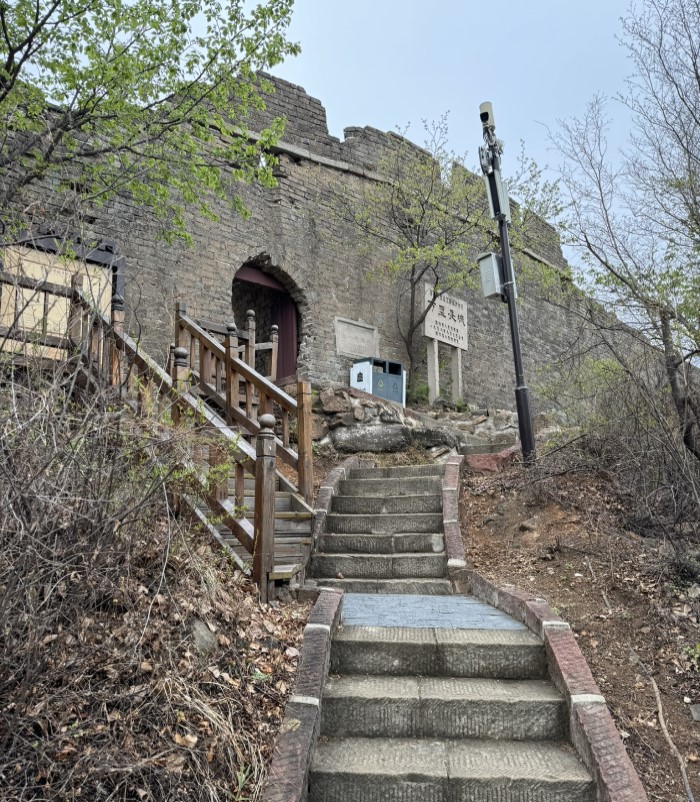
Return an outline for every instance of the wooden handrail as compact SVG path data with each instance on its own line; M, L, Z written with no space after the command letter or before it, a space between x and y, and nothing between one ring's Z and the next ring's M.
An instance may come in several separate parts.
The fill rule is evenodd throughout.
M244 361L234 357L230 357L237 373L244 379L254 385L257 389L262 391L283 409L289 412L297 413L297 402L270 380L258 373ZM201 342L219 358L225 361L226 355L224 346L207 332L200 328L195 321L185 314L180 313L180 325L190 335Z
M276 362L277 332L273 330L271 343L256 343L253 315L249 315L247 336L239 347L237 333L233 325L226 329L224 346L178 308L175 349L171 352L171 373L161 368L124 329L124 302L118 294L112 297L111 319L102 313L83 292L81 277L75 276L70 287L14 276L0 271L0 282L70 299L70 305L65 337L50 338L51 345L60 346L122 392L137 390L140 410L154 408L172 410L174 424L189 419L214 435L210 442L195 442L192 458L182 461L191 470L210 509L231 531L253 559L253 573L264 602L275 589L270 579L274 570L276 454L298 469L299 491L307 505L311 500L310 404L297 402L269 379L254 370L255 351L272 350L272 373ZM234 462L235 497L229 499L228 480L212 483L201 458L205 448L210 470L230 457ZM253 521L240 517L245 497L245 476L252 475L255 481L255 508ZM199 366L198 387L226 411L226 422L190 388ZM299 454L289 447L289 416L298 417ZM36 342L38 335L1 327L0 334ZM282 411L282 440L274 435L273 403ZM235 423L257 439L253 446L226 424ZM305 397L301 390L309 384L300 383L300 400ZM237 357L241 347L246 359ZM243 396L246 409L239 407ZM50 342L45 331L41 339ZM191 348L183 347L187 339Z
M237 357L239 350L238 333L233 326L227 329L225 345L188 316L183 304L178 304L176 311L176 342L182 345L189 336L189 365L197 379L200 392L225 410L226 421L237 425L250 436L258 437L262 431L257 419L257 403L261 414L272 412L274 403L281 409L282 437L275 437L277 452L281 459L297 471L299 491L308 505L312 504L313 480L311 427L311 389L308 382L297 382L297 401L282 390L271 380L259 374L247 360L253 360L255 330L249 315L248 329L252 342L245 346L246 360ZM289 417L297 418L297 451L290 447ZM277 333L273 330L272 347L277 348ZM244 383L243 407L240 395L239 383ZM224 373L225 389L220 387L220 373ZM199 372L193 369L199 361ZM215 375L215 384L210 380ZM198 351L195 355L195 342Z

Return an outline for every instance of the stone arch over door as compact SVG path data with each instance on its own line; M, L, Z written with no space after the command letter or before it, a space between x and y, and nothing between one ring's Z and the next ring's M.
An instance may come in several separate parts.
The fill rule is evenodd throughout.
M277 379L296 375L302 323L299 307L306 306L302 291L280 267L273 265L270 255L263 253L244 262L234 276L232 283L231 301L234 318L238 326L243 327L247 309L254 309L256 316L257 340L268 340L271 326L277 324L279 337Z

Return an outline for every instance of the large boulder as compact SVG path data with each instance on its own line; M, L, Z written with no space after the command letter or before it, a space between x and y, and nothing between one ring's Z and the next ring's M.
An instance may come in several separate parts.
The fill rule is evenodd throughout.
M363 452L397 452L408 448L411 442L411 431L405 426L397 424L371 426L357 425L349 427L340 427L332 430L330 435L334 446L338 451L350 453Z
M459 444L459 438L455 433L446 429L435 427L417 427L411 429L411 439L414 444L419 445L425 448L430 448L438 446L446 446L452 449L456 449Z

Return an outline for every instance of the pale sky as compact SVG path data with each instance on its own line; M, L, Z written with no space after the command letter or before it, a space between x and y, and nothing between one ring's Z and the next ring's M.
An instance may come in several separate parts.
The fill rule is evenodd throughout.
M435 120L448 110L451 146L471 167L478 164L477 149L482 141L478 111L481 101L493 102L498 137L505 141L504 173L508 173L523 139L528 153L542 166L555 166L558 158L549 149L546 127L555 128L558 119L581 114L594 93L612 96L621 91L632 67L616 38L621 32L619 18L626 14L630 0L589 0L585 3L568 0L508 0L486 3L460 0L295 0L290 37L300 42L303 54L275 68L274 73L303 87L326 106L330 133L342 139L344 127L369 125L387 131L411 122L410 138L422 145L421 119ZM612 135L621 144L626 136L626 115L618 103L610 106L616 122Z

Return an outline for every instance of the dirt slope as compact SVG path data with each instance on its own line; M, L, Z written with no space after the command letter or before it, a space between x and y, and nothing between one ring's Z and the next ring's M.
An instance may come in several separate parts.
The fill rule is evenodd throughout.
M691 705L700 705L700 586L675 572L666 543L641 539L624 528L624 499L619 498L610 477L573 472L547 477L545 470L527 472L516 468L491 477L466 476L462 488L461 509L465 546L470 564L490 579L517 584L542 596L571 626L620 730L626 747L651 800L682 802L687 799L678 763L660 728L655 696L647 669L659 687L668 732L683 758L694 795L700 799L700 723L691 716Z

